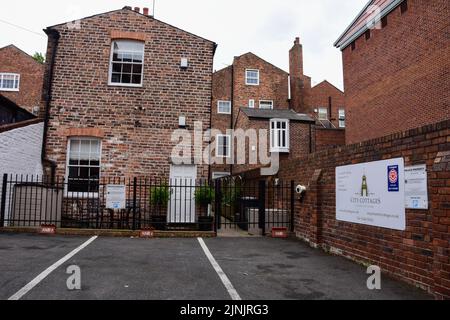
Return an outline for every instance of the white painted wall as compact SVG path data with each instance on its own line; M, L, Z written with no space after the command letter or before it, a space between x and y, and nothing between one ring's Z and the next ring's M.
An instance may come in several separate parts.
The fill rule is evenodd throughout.
M1 196L3 176L4 173L16 175L37 175L41 176L43 173L41 158L41 152L44 124L40 123L27 126L0 133L0 194ZM6 207L8 212L9 205L7 202Z

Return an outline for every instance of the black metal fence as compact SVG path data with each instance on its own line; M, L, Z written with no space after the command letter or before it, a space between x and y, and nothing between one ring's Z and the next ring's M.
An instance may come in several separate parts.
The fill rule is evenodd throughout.
M275 227L284 227L292 230L294 217L294 182L270 181L247 181L234 177L214 181L173 179L169 180L145 178L106 178L98 180L67 180L60 178L51 179L45 176L15 175L4 174L1 180L0 226L15 227L39 227L43 225L54 225L58 228L109 229L139 230L150 228L158 230L190 230L213 231L232 228L255 234L265 234Z
M9 175L4 174L2 183L1 200L1 221L0 226L21 227L38 227L42 225L55 225L60 228L115 229L138 230L148 228L159 230L196 230L213 231L215 225L212 209L214 190L207 181L199 180L186 180L176 179L168 181L146 178L109 178L98 180L77 180L71 179L68 183L65 179L57 178L52 180L45 176Z
M216 183L216 191L215 214L222 219L216 219L218 229L235 229L245 231L251 234L265 234L271 232L272 228L285 228L289 231L293 231L294 225L294 215L295 187L293 181L285 182L278 179L264 180L244 180L239 177L230 177L222 179Z

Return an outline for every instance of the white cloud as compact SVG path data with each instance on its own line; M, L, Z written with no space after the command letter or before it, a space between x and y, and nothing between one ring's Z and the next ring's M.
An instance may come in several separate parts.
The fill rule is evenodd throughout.
M156 18L214 41L219 44L215 59L215 68L219 69L232 63L233 57L251 51L283 69L288 70L288 52L296 36L300 36L304 49L305 72L317 82L327 79L342 89L342 65L340 51L333 47L333 43L364 5L367 0L315 0L194 0L190 1L180 0L156 0ZM126 3L119 0L98 1L84 0L75 0L61 1L49 0L33 1L18 0L3 3L0 13L0 20L5 20L42 34L42 37L37 35L0 22L0 47L13 43L32 55L35 51L46 52L46 38L42 30L48 26L73 20L75 13L82 17L121 8L126 5L151 8L152 0L136 0Z

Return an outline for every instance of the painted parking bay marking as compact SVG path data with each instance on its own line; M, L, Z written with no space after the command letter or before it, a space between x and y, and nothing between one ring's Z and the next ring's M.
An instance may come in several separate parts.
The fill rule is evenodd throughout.
M48 276L55 270L74 256L88 246L94 241L98 238L98 236L94 236L77 248L59 260L40 274L7 300L19 300L31 290Z
M198 240L205 254L218 275L228 292L231 298L236 301L242 300L241 298L235 289L227 276L222 269L213 256L202 238L198 238Z

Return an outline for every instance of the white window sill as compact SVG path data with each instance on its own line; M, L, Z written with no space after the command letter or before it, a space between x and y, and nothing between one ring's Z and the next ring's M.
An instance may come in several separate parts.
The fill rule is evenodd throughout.
M98 199L99 197L99 193L92 193L74 192L65 192L65 195L63 195L67 198L70 198L86 200L93 199Z
M108 83L108 86L111 87L121 87L138 88L142 88L143 86L143 84L128 84L112 83Z
M227 113L223 112L218 112L219 115L231 115L231 112Z
M13 92L18 92L21 90L17 89L14 89L0 88L0 91Z
M246 83L247 86L259 86L259 83L257 84Z
M290 153L290 149L288 148L271 148L271 151L269 152L274 153Z

